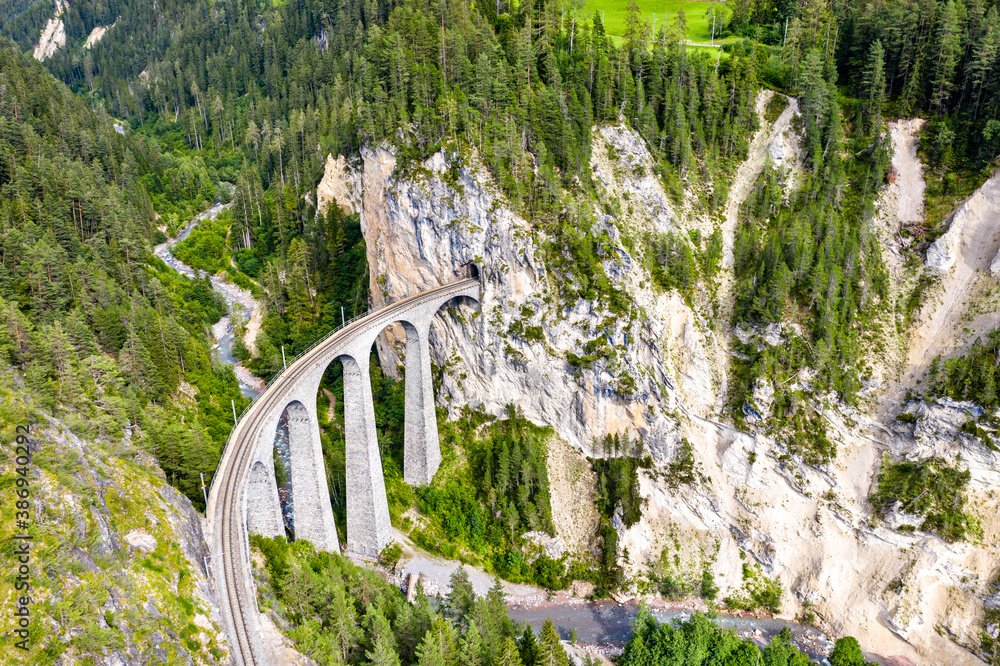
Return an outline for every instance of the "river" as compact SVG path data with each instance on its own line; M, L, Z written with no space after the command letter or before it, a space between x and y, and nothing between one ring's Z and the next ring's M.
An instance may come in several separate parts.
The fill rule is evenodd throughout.
M220 360L233 366L243 396L251 398L257 397L265 386L264 380L254 375L231 354L235 333L233 324L234 316L244 322L253 322L260 317L260 305L250 292L216 275L209 275L212 286L225 299L228 313L212 326L213 336L216 342L213 348ZM214 218L231 204L217 203L191 220L178 234L154 248L154 254L178 272L190 278L203 277L205 272L194 269L173 256L171 250L178 243L187 238L191 232L201 221Z
M540 631L546 620L551 618L562 639L569 639L571 630L575 631L577 642L583 646L583 651L608 655L620 654L632 634L631 623L639 611L639 605L633 601L622 603L611 601L585 602L576 601L575 603L545 603L532 607L511 607L508 613L513 620L529 623L536 632ZM762 648L786 627L792 632L794 645L814 660L824 664L834 645L830 637L812 625L779 619L747 617L718 613L714 621L721 627L734 630L740 637L751 640ZM675 604L667 604L662 608L652 610L653 616L661 622L683 621L690 618L693 611L668 607ZM892 663L877 655L865 652L866 659L877 664Z
M609 656L620 654L631 636L631 623L640 610L637 601L588 601L563 591L548 595L545 590L529 585L503 582L503 586L508 602L508 615L516 621L528 623L536 632L540 632L546 620L551 618L560 636L567 641L575 631L576 651ZM718 613L714 619L719 626L732 629L740 636L763 647L786 627L792 632L794 645L815 661L825 663L835 643L826 633L811 625L789 620ZM404 588L411 574L419 575L426 592L429 596L446 595L450 588L450 577L460 563L431 555L414 546L404 534L394 529L394 536L403 546L407 557L400 563L396 579ZM650 608L654 616L660 623L688 619L694 610L706 608L700 600L687 600L678 602L654 602ZM478 567L465 565L474 591L479 596L485 595L493 583L493 577ZM864 652L867 661L885 665L906 663Z

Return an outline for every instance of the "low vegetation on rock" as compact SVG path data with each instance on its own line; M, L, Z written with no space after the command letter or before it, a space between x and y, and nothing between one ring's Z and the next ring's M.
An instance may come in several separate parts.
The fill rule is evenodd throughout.
M922 519L917 528L934 533L949 541L963 540L976 529L977 521L965 510L966 500L966 491L971 475L968 471L937 457L922 460L893 462L885 459L879 473L877 490L871 497L872 505L884 516L891 512L916 516Z

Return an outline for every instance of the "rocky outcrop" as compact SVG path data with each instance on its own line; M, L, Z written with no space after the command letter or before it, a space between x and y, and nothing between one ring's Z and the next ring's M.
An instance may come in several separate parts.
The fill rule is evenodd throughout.
M360 175L356 169L350 168L346 159L341 155L335 159L331 154L327 160L323 177L317 187L317 207L320 212L325 212L331 203L337 203L346 214L352 214L360 211L361 207L360 194L361 189L360 180Z
M33 52L33 57L37 60L42 61L52 56L57 50L65 45L66 41L65 25L61 17L69 5L63 0L55 0L55 13L47 22L40 34L38 43Z
M83 46L84 49L90 49L100 41L105 35L108 30L114 26L110 25L108 26L95 26L87 38Z
M947 273L961 258L974 270L985 266L997 256L997 245L995 233L1000 215L1000 173L996 173L992 177L956 210L948 230L929 247L927 253L926 266L929 271L939 274Z
M928 404L917 407L918 423L888 434L876 423L826 397L832 409L819 408L839 451L834 463L819 468L807 464L771 437L743 432L720 422L695 419L682 424L682 432L691 443L703 478L697 484L670 489L655 472L642 478L642 493L649 498L642 521L627 531L620 541L634 561L656 561L662 553L679 554L683 562L709 562L723 595L739 592L743 582L742 563L757 562L766 576L779 579L785 590L781 609L790 616L808 604L831 635L853 634L868 649L886 656L906 657L913 663L981 663L974 653L959 646L977 647L982 623L983 598L996 566L1000 524L996 488L1000 474L1000 455L961 436L958 429L969 417L970 405ZM896 459L922 459L934 455L965 464L972 473L968 501L985 534L971 543L948 543L931 533L896 530L918 522L916 517L892 512L883 523L867 503L884 452ZM662 534L678 535L675 541L663 540Z
M647 291L640 297L638 284L647 279L641 266L628 252L613 218L601 216L591 233L604 235L614 247L604 261L610 279L644 305L642 317L610 313L602 303L589 301L561 302L554 285L562 276L550 274L546 261L547 235L512 210L473 156L462 159L438 153L424 163L421 177L398 176L394 154L385 148L364 149L362 228L368 249L372 300L375 306L449 280L469 261L477 264L483 277L482 307L441 314L430 332L435 363L445 369L439 401L456 417L465 405L498 415L508 404L517 404L531 421L551 425L576 448L589 452L593 439L609 432L639 432L651 447L668 455L676 441L676 420L667 415L674 405L675 372L667 366L666 336L672 312L656 305L669 297ZM649 192L642 181L630 183L638 201L660 212L655 224L670 225L669 205L662 192ZM585 357L583 345L594 339L613 350L613 360L599 360L588 367L572 366L570 356ZM399 366L396 342L403 340L399 332L391 332L379 348L384 368ZM643 144L635 134L623 129L620 154Z

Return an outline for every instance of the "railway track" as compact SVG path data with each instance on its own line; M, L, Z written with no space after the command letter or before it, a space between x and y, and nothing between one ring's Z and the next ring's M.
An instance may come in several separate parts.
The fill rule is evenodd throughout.
M262 394L247 410L232 431L213 481L207 512L209 544L212 555L211 575L230 644L233 664L262 665L271 663L263 645L250 559L245 510L245 490L255 449L263 426L272 410L278 408L298 382L324 364L359 335L376 327L380 329L397 320L411 308L453 293L457 295L480 283L475 279L464 279L407 297L370 313L333 332L299 357L271 382Z

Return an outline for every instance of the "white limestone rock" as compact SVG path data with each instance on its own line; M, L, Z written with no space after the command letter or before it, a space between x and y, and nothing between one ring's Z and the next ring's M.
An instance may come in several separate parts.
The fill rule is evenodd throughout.
M961 227L954 222L947 232L940 237L928 248L925 263L927 269L938 274L947 273L955 263L957 256L957 245L960 233Z
M558 536L553 537L541 531L534 531L523 534L524 539L539 546L549 558L558 559L566 552L566 545L564 540Z
M652 447L669 438L676 421L666 414L674 403L675 371L667 365L662 332L668 330L670 313L647 309L645 318L621 316L585 299L560 305L556 287L562 276L550 274L544 262L545 234L510 209L481 165L438 152L423 165L434 175L453 168L459 173L457 189L435 175L417 180L394 177L395 157L387 148L364 148L362 228L368 248L372 301L377 306L418 290L454 280L461 265L475 261L483 274L482 309L463 308L450 314L442 310L430 332L435 363L447 368L439 400L454 418L465 404L498 415L509 403L517 404L531 421L553 426L574 448L590 453L592 441L608 432L640 434ZM625 250L615 219L602 215L590 232L602 235L613 250L603 263L611 281L635 295L644 270ZM666 197L646 190L657 182L650 174L629 183L635 193L634 203L643 200L658 211L663 225L671 219ZM584 344L597 339L614 357L577 370L566 359L585 356ZM621 140L619 155L626 164L648 162L648 155L633 153L636 139L629 130L607 133ZM392 330L378 346L384 367L395 368L399 363L394 342L404 338Z
M1000 208L1000 173L996 173L956 210L948 230L928 248L925 266L931 273L941 274L948 273L963 253L971 251L978 252L989 246L996 247L995 232L996 228L997 212ZM992 273L996 259L990 267Z
M549 425L574 448L590 455L592 439L612 431L642 435L654 467L639 473L640 492L645 500L641 521L627 528L616 518L622 551L630 554L625 570L635 579L678 542L683 560L710 568L723 596L741 590L743 562L759 564L764 574L782 581L784 613L795 614L807 599L835 634L853 634L867 647L919 663L977 663L958 643L979 637L983 590L996 558L989 545L951 544L931 535L895 530L913 519L891 514L885 523L873 515L869 499L884 450L895 460L939 454L953 461L959 451L972 474L969 502L983 511L984 544L995 543L1000 532L1000 505L989 493L1000 481L1000 458L958 431L968 414L963 407L939 403L924 407L919 440L910 431L888 432L829 395L811 398L839 452L832 464L816 467L804 464L768 435L741 431L719 419L726 349L681 297L651 290L638 252L629 252L616 234L684 229L652 171L641 138L623 127L595 129L591 164L601 204L591 233L607 234L614 251L600 259L611 280L626 292L638 311L631 320L608 313L589 299L559 305L555 287L563 279L546 260L544 231L513 212L475 156L434 155L417 177L399 178L391 151L377 147L364 148L359 196L375 306L453 278L458 267L472 260L484 271L482 310L459 307L438 314L430 336L435 362L446 369L438 401L454 419L466 405L498 415L512 402L533 422ZM691 446L698 478L691 484L669 487L663 475L685 439ZM600 338L616 351L618 361L577 370L566 361L569 354L583 355L582 344ZM779 346L802 331L788 325L735 333L745 344ZM391 331L378 345L383 367L396 368L401 331ZM809 392L814 373L806 367L785 388ZM770 408L774 386L757 385L753 403ZM541 340L513 334L514 323L540 330ZM959 638L954 642L928 628L941 624ZM626 390L625 376L633 377L635 388Z
M66 41L65 25L61 17L68 7L68 3L63 0L55 0L55 13L47 22L40 33L39 40L33 52L33 56L36 60L43 61L52 56L57 50L65 45Z
M155 537L151 535L143 529L135 529L127 533L124 538L132 547L147 553L151 553L156 550L158 543Z
M90 49L100 41L112 26L101 26L99 25L94 27L90 34L88 36L83 46L84 49Z
M323 177L317 187L317 209L321 212L325 212L331 203L336 202L346 214L352 214L361 210L361 202L360 198L361 186L360 181L361 175L358 169L352 167L342 154L335 157L328 155Z
M893 530L897 530L905 526L919 528L925 519L921 516L910 514L900 511L902 502L896 502L889 513L887 514L885 519L888 526Z
M766 421L769 416L774 399L774 388L770 381L762 377L758 377L755 382L752 395L752 399L754 408L757 412L761 421Z
M1000 280L1000 251L998 251L997 255L991 263L990 268L991 275L996 279Z
M762 337L767 345L773 347L783 344L785 341L782 335L782 327L781 323L771 323L766 326Z
M768 150L768 155L772 162L776 166L781 166L785 160L786 150L785 143L783 139L783 135L779 134L771 141Z

